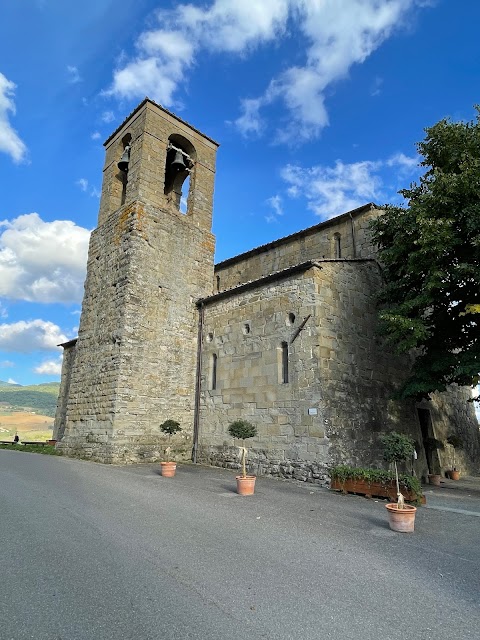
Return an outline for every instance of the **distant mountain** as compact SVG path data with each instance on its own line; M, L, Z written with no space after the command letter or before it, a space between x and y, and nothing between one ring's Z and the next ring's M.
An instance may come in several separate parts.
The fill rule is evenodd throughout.
M3 403L16 410L22 410L35 411L40 414L53 417L55 413L60 384L59 382L25 386L11 384L0 380L0 403Z

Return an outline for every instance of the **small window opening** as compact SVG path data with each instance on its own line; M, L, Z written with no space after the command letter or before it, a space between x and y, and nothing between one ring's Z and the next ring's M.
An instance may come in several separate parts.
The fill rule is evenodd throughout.
M245 323L243 327L243 333L244 335L248 335L249 334L251 330L250 325L249 323Z
M187 176L181 188L180 207L179 209L182 214L186 214L188 209L188 197L190 189L190 175Z
M341 236L339 233L335 233L334 236L334 255L335 259L339 259L342 257L341 240Z
M216 390L217 386L217 354L212 354L211 365L211 382L210 386L211 390Z
M213 340L214 336L213 332L209 332L206 337L206 341L209 343L211 343Z
M216 277L216 291L219 292L220 290L220 277L218 274Z
M296 317L294 313L290 313L287 315L286 322L287 326L292 326L295 322Z
M288 342L282 342L281 347L281 381L284 385L289 382L289 361Z

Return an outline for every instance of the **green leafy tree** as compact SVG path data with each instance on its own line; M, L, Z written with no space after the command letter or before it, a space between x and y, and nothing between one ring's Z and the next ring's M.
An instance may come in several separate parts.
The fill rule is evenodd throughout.
M480 112L477 106L477 118L469 122L455 122L445 119L426 129L426 137L417 147L426 171L419 182L400 192L408 202L406 206L387 205L385 214L372 223L373 239L379 249L379 259L384 268L385 284L379 296L381 306L380 317L381 329L400 354L415 349L416 358L412 371L401 392L402 397L426 397L431 392L444 390L448 384L478 385L480 368Z
M406 435L395 432L391 432L382 436L381 441L384 448L383 456L385 461L394 464L395 477L398 500L399 505L403 506L403 497L400 492L398 468L397 465L398 462L404 462L413 456L414 452L414 443L413 439Z
M182 430L179 423L177 421L170 419L165 420L160 426L162 432L168 435L169 439L169 444L171 441L171 437L176 433ZM170 443L166 450L166 454L167 462L171 461L170 460L171 446Z
M238 420L231 423L228 428L229 434L233 437L243 441L241 462L242 466L242 477L246 478L246 462L247 450L245 446L245 440L253 437L258 434L256 426L245 420Z

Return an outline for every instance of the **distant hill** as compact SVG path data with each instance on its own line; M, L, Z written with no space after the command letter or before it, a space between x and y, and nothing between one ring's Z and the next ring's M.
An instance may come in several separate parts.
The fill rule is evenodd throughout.
M44 383L36 385L23 386L0 381L0 403L5 403L15 410L20 410L25 409L31 411L35 411L43 415L53 417L55 413L60 384L59 382L49 383Z

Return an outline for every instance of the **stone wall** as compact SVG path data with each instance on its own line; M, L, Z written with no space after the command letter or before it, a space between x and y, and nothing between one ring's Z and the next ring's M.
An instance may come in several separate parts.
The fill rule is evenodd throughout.
M211 232L213 193L213 178L216 144L150 101L146 101L107 142L107 157L98 227L91 235L84 299L66 409L65 433L59 447L70 455L88 456L104 462L128 462L159 459L167 440L158 426L166 419L178 419L183 430L172 440L179 457L190 457L192 441L198 322L196 301L212 293L214 238ZM194 146L196 162L192 171L188 212L184 215L164 193L165 159L169 137L173 134L189 138L189 144ZM114 198L116 163L121 156L119 144L130 133L132 147L128 178L126 203L120 207Z
M430 409L431 414L434 437L444 443L444 448L437 451L438 461L442 472L453 468L454 452L452 447L446 442L448 437L453 434L459 436L463 442L463 447L455 451L455 466L462 474L471 475L480 474L480 438L479 425L477 420L473 403L468 401L474 396L471 388L452 385L447 392L432 394L430 402L419 403L417 407Z
M216 265L214 287L215 291L223 291L237 286L243 283L256 280L272 273L277 272L303 262L337 258L346 259L374 257L376 252L369 239L369 225L371 220L382 213L381 209L370 204L359 209L332 219L232 258ZM338 241L340 249L340 257L336 248Z
M67 412L67 407L69 395L71 376L75 360L76 352L76 339L62 345L64 347L62 363L61 381L59 390L53 432L53 438L60 441L63 437L65 429Z
M324 261L300 273L293 273L268 284L260 281L212 300L205 309L199 458L209 463L238 468L239 453L227 431L228 424L242 417L258 426L258 435L249 442L250 470L258 474L270 474L318 482L326 481L329 466L342 463L360 466L384 466L380 436L391 429L410 434L420 444L422 439L415 403L391 400L409 368L409 359L393 356L376 334L376 315L374 296L380 284L380 269L374 260L344 261ZM469 408L458 396L449 404L450 395L443 398L446 420L462 420ZM289 342L289 382L281 383L281 342ZM415 470L420 477L429 471L423 450L420 445ZM440 425L438 399L432 408L434 425ZM215 354L217 371L216 388L212 390L212 366ZM291 342L305 318L309 318L296 338ZM467 467L472 470L472 457Z
M173 212L161 212L137 202L118 211L93 233L90 247L88 272L77 346L77 353L72 373L67 411L68 420L62 447L71 449L78 445L82 450L87 437L94 456L105 461L132 460L159 456L159 446L165 441L159 430L159 424L169 417L181 422L183 433L177 436L177 442L185 441L184 455L190 455L192 429L197 341L197 312L193 301L204 296L212 281L204 276L213 270L213 237L192 224L189 218Z

